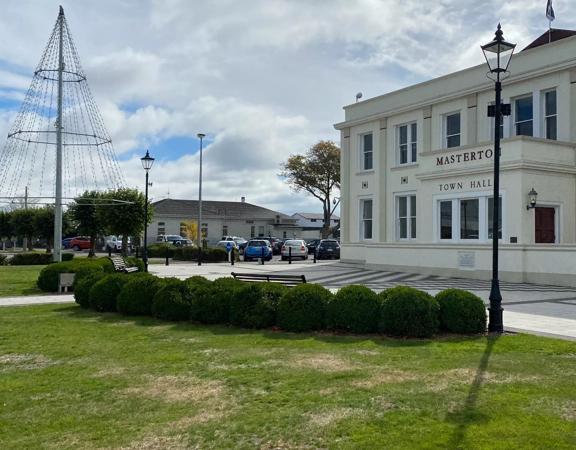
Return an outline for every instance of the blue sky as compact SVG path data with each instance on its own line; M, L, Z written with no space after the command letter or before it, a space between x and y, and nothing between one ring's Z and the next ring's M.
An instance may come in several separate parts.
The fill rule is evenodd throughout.
M3 13L0 17L0 133L6 135L57 18L58 5L62 3L88 82L112 139L128 186L141 187L140 158L147 148L158 159L151 173L154 184L150 193L155 197L196 198L198 175L198 132L206 133L204 166L206 199L237 200L243 195L251 202L288 213L298 211L321 212L321 203L303 194L296 194L277 176L281 164L290 154L302 153L321 139L339 140L333 124L343 119L342 106L353 102L356 92L362 92L365 99L450 72L483 63L479 45L490 40L500 20L506 37L522 48L547 29L546 0L475 1L373 0L200 0L192 2L185 0L3 0ZM554 1L557 28L576 28L575 0Z

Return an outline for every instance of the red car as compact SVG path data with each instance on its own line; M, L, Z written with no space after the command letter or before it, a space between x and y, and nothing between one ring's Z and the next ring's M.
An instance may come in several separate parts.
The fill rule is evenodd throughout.
M79 236L72 239L69 245L73 250L77 251L90 249L90 237Z

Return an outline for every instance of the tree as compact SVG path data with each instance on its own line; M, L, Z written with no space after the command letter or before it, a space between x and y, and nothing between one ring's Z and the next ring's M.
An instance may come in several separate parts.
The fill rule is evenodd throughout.
M281 175L295 192L305 191L322 202L324 223L321 233L324 239L330 234L330 218L337 204L332 205L333 191L340 189L340 149L333 141L320 141L311 147L305 155L291 155L286 162L282 164L282 170Z
M10 239L13 235L13 230L11 224L11 213L4 211L0 211L0 241L2 241L2 249L5 250L5 240Z
M184 222L183 221L184 227L185 237L195 242L198 236L197 231L197 222L192 220L188 220Z
M48 254L51 251L54 237L54 206L45 206L45 207L33 210L34 212L34 235L38 238L45 239L47 244L46 246Z
M104 232L104 224L102 219L102 215L98 213L98 208L104 208L107 206L98 206L98 200L103 198L101 193L94 191L85 191L82 195L76 197L74 203L71 204L68 210L70 218L75 222L78 233L82 235L90 237L90 246L89 257L95 256L95 247L97 236Z
M127 255L128 239L129 236L139 236L147 225L151 222L153 215L152 207L149 202L148 209L148 217L144 218L145 204L145 198L144 194L135 189L125 188L122 188L102 194L104 198L119 200L123 202L116 205L102 205L97 208L97 213L105 230L114 235L122 235L122 251L123 255Z
M36 231L35 220L36 213L34 209L19 209L11 212L11 218L10 222L14 235L19 238L27 238L28 242L28 250L33 250L33 237Z

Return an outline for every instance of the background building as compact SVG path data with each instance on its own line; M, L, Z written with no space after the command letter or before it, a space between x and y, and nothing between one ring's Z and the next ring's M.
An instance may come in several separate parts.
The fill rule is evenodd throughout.
M321 238L321 230L324 225L324 217L322 213L313 213L300 212L292 214L291 217L297 220L297 224L302 228L301 237L304 239L312 239ZM333 214L330 221L330 227L334 228L338 226L340 222L339 217Z
M494 101L494 83L486 77L487 65L480 65L345 107L345 121L336 125L341 132L341 185L342 260L392 270L414 271L421 273L489 279L491 275L491 257L493 186L493 118L487 117L487 109ZM500 276L502 280L558 284L576 286L576 35L568 30L552 30L552 42L548 44L548 33L514 56L509 69L511 74L503 83L503 101L511 104L512 115L503 118L501 174ZM538 193L535 208L527 208L532 188Z
M209 244L214 244L227 235L238 236L246 238L271 236L285 238L300 236L301 228L296 224L296 220L290 216L242 201L238 202L208 201L202 200L202 226L203 232ZM197 222L198 216L198 200L186 200L166 199L153 203L154 211L153 219L148 228L148 243L156 242L158 236L165 235L185 235L186 222L191 221Z

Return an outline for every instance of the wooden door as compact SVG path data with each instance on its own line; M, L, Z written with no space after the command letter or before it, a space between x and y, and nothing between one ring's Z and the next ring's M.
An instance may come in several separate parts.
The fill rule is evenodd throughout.
M556 243L555 228L555 208L549 207L535 207L535 243Z

